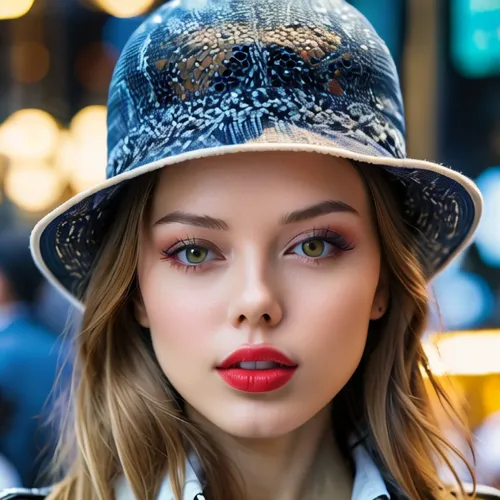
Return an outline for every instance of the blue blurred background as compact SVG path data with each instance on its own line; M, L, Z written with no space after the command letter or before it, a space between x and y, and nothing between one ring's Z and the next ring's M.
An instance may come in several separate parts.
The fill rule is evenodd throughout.
M432 321L424 341L435 373L452 381L455 390L464 400L470 426L478 437L481 480L500 485L500 287L500 0L351 0L369 19L389 46L398 66L406 100L409 155L453 166L477 182L485 199L485 212L475 243L431 284L430 291L436 298ZM0 0L0 231L23 227L29 229L39 218L64 200L102 180L106 158L106 107L107 89L115 63L128 37L150 11L162 2L154 0ZM57 337L64 329L70 308L54 290L44 284L35 306L37 321Z

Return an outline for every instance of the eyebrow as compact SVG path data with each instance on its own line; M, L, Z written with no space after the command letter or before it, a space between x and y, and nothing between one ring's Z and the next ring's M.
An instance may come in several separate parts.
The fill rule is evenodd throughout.
M285 225L305 220L309 220L322 215L341 212L354 214L360 216L357 210L344 202L332 200L326 200L308 207L289 213L282 218L281 224Z
M343 202L334 200L326 200L310 206L287 214L283 216L280 222L281 225L286 225L315 218L319 216L334 213L351 213L359 216L359 212L351 206ZM178 223L210 229L221 230L229 230L229 225L223 220L204 215L199 215L182 211L175 211L163 217L153 224L155 226L173 223Z

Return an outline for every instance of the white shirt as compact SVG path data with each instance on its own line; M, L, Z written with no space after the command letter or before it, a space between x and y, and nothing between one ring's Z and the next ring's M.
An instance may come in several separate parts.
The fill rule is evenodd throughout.
M352 500L363 500L390 499L385 483L380 472L371 458L362 446L358 444L353 451L353 458L355 465L355 474L352 497ZM201 484L189 460L186 460L186 477L182 500L204 500L203 492ZM130 486L124 477L120 477L116 487L116 500L136 500ZM157 500L175 500L171 483L167 476L161 487Z
M13 488L18 488L22 486L21 482L20 477L17 472L11 464L0 454L0 490L4 489Z

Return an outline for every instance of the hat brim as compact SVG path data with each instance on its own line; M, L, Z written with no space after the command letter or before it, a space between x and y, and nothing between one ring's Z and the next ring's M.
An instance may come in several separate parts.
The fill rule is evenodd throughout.
M141 175L172 165L195 159L245 152L284 151L311 152L328 155L382 167L410 185L414 183L413 197L423 195L415 202L417 207L423 203L428 205L426 214L418 216L420 227L416 227L429 241L429 260L433 262L430 277L434 277L469 244L481 217L483 202L479 189L469 178L451 169L436 163L421 160L364 154L332 145L304 143L262 141L258 140L249 143L214 147L186 152L147 163L109 179L98 185L73 197L40 220L33 230L31 236L31 251L36 264L51 284L77 308L84 308L83 304L76 292L79 283L85 280L85 274L89 272L95 255L89 255L89 241L95 248L99 248L99 236L93 232L92 226L99 217L100 206L112 199L120 185ZM71 226L76 219L82 227Z

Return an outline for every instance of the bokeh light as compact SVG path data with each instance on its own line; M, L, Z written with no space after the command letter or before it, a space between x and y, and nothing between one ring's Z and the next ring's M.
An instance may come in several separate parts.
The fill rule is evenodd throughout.
M82 85L88 90L96 92L106 92L110 83L114 67L118 58L118 51L111 45L106 43L96 42L83 48L81 52L79 53L75 62L75 74Z
M485 77L499 74L500 62L500 38L498 30L500 25L500 3L496 0L455 0L451 2L451 46L453 58L457 69L467 77Z
M37 109L23 109L12 114L4 123L0 129L0 153L2 153L14 161L41 161L45 160L54 154L57 147L60 130L57 122L52 116L44 111Z
M485 410L485 414L491 414L500 409L500 377L493 377L485 380L482 388L482 404ZM500 447L499 450L500 453Z
M125 18L134 17L143 14L151 8L154 4L156 0L94 0L97 6L115 17Z
M465 331L436 335L422 344L428 358L431 370L434 375L483 375L500 373L500 331L496 330L487 330L483 331Z
M459 330L477 327L491 314L495 300L493 293L485 279L478 275L454 268L450 268L441 273L433 282L432 287L439 305L439 315L446 329L453 330Z
M69 180L75 168L75 160L77 149L74 137L68 130L63 130L60 134L57 150L54 162L54 167L60 174L63 178Z
M21 83L34 83L43 79L48 74L50 63L50 56L47 47L37 42L24 42L15 44L12 48L11 64L13 77Z
M13 19L21 17L27 13L32 7L34 3L34 0L0 0L0 19Z
M66 143L66 156L73 156L73 164L70 174L70 183L75 191L80 192L88 189L105 180L105 173L107 158L107 146L106 142L107 134L106 120L107 114L107 108L104 106L90 106L81 110L73 119L70 125L70 131L72 136L71 141Z
M46 163L13 163L7 173L4 181L5 191L6 195L19 207L24 210L30 212L41 212L46 210L56 204L60 197L64 188L65 184L56 170Z
M477 179L477 184L482 193L484 200L484 209L483 216L476 235L476 241L478 249L483 260L487 263L492 266L500 267L500 167L492 167L483 172Z

